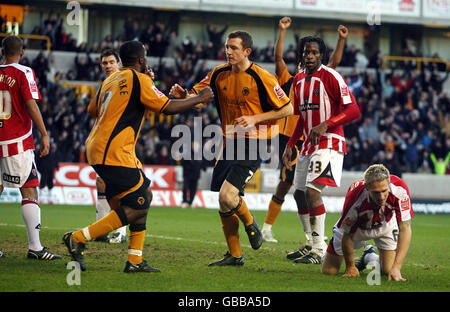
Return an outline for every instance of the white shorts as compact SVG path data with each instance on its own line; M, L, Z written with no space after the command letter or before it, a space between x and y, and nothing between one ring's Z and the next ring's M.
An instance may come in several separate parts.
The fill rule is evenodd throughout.
M307 156L300 156L297 163L294 181L295 190L305 191L307 187L315 189L320 192L327 186L339 187L341 179L343 166L344 154L332 149L320 149Z
M12 156L2 157L0 159L0 185L11 188L20 188L24 186L29 187L38 187L39 183L34 157L34 151L31 149L26 151Z
M365 246L367 240L373 239L375 245L378 249L385 250L397 250L398 225L394 216L389 222L376 229L368 230L357 229L353 237L354 239L354 249L356 250L361 248ZM341 256L343 255L342 248L342 240L343 230L339 228L335 225L333 228L333 236L330 242L328 247L327 252Z

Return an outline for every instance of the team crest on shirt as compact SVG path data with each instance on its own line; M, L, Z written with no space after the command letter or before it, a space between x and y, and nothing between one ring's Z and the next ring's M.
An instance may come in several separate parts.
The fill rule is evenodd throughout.
M313 91L315 96L318 96L319 94L319 89L314 89L314 91Z
M158 97L160 98L165 96L164 93L161 92L157 87L153 85L152 88Z
M245 96L248 96L250 92L250 90L246 87L245 86L242 90L242 94Z
M139 197L137 200L137 201L139 205L143 205L145 203L145 199L143 197Z

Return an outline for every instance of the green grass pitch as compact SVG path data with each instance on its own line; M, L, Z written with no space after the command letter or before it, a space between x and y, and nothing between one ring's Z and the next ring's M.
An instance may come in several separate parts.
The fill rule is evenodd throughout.
M95 220L95 206L42 205L41 243L55 252L62 255L63 259L49 262L26 259L27 245L26 230L23 224L19 204L1 204L0 205L0 249L8 255L0 260L0 292L157 292L366 292L448 292L450 288L450 215L430 215L416 214L412 222L412 242L402 272L408 282L388 282L386 277L381 277L381 285L370 286L367 282L367 270L358 278L342 278L343 267L340 275L332 277L321 275L319 265L294 264L285 258L286 253L295 249L305 240L297 214L292 212L282 212L273 228L274 235L280 243L266 243L257 251L251 249L242 223L239 230L245 259L244 267L208 267L207 263L221 258L227 249L218 212L211 209L174 208L152 207L148 215L144 257L150 265L160 268L163 272L159 274L126 274L122 272L127 255L127 244L112 245L104 243L91 242L87 245L86 258L87 271L81 273L80 285L67 285L67 275L71 272L66 266L71 259L60 238L66 232L87 226ZM329 213L326 219L326 235L331 236L331 230L340 215ZM266 211L252 211L262 226ZM355 256L362 254L360 249Z

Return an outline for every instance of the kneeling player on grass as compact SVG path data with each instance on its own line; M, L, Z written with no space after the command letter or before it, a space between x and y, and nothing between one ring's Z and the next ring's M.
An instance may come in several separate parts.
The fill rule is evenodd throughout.
M146 229L147 214L152 198L152 193L150 189L150 181L143 172L135 153L135 146L147 109L157 113L174 114L183 112L194 107L199 104L208 102L213 98L213 94L210 88L204 88L199 91L197 96L181 100L170 100L154 86L152 80L148 74L148 68L146 64L146 50L142 43L135 41L127 41L120 48L120 56L123 65L122 69L110 75L102 84L96 96L96 104L93 108L97 117L96 122L86 142L87 161L106 184L106 196L112 211L101 219L87 227L74 232L64 233L63 240L73 259L79 263L81 270L85 271L84 252L86 242L129 224L130 235L129 239L128 258L123 271L127 273L138 272L160 272L160 270L149 266L143 259L143 251Z
M382 272L388 276L388 280L405 281L400 271L410 245L411 237L410 221L413 215L412 207L408 188L404 181L395 175L390 175L389 171L382 165L376 164L371 166L365 171L363 180L355 181L348 190L345 201L342 215L333 230L333 236L328 247L322 269L323 274L336 275L344 259L346 266L344 276L359 276L359 271L363 270L370 261L379 261ZM379 258L375 253L373 246L367 246L362 256L355 264L353 256L354 250L363 247L366 241L373 239L380 253Z

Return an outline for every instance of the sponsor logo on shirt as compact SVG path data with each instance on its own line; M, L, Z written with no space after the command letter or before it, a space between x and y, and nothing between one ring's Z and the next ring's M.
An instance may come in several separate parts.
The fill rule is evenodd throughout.
M306 100L305 103L306 104L300 105L300 111L315 110L319 110L320 106L320 104L316 103L308 103Z
M406 198L400 201L400 207L402 211L406 211L410 209L410 202L409 198Z
M152 88L158 97L160 98L165 96L164 93L161 92L157 87L153 85Z
M38 88L36 82L34 81L32 81L29 83L30 87L30 91L33 92L38 92Z
M276 94L278 99L281 99L285 97L285 94L281 87L277 84L274 88L274 90Z

